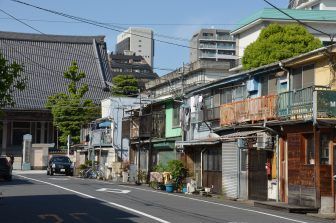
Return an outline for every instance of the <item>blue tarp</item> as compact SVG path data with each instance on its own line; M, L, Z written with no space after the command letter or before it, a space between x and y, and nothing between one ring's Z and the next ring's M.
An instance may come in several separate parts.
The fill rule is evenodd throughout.
M111 122L110 121L106 121L101 123L100 122L99 127L111 127Z

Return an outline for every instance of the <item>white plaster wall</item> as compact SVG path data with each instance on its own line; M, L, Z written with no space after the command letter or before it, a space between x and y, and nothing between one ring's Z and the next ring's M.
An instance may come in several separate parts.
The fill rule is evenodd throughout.
M237 37L238 56L242 58L244 51L247 46L253 42L259 37L261 30L265 27L265 23L261 23L263 24L258 24L255 26L241 33ZM336 33L336 23L320 22L305 22L309 25L328 34L331 34ZM322 41L330 41L330 38L326 35L316 31L310 28L307 28L308 31L316 37L320 39ZM272 21L272 23L287 24L294 23L294 22L287 21L289 22L280 21L276 22L277 21ZM336 0L334 3L336 8Z
M336 10L336 1L334 0L325 0L323 1L322 1L320 6L320 10Z
M265 26L261 24L259 24L239 34L239 36L237 36L237 43L238 51L237 49L238 55L238 57L242 57L245 49L247 46L253 42L258 38L262 28Z

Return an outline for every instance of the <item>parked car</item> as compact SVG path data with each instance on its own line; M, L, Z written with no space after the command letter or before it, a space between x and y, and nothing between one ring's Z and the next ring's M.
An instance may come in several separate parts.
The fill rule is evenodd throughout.
M0 156L0 178L2 178L8 181L11 181L12 179L12 163L8 161L7 157L5 156Z
M47 168L47 175L54 175L55 173L59 174L63 174L71 176L73 176L74 170L74 165L68 156L54 156L49 160Z

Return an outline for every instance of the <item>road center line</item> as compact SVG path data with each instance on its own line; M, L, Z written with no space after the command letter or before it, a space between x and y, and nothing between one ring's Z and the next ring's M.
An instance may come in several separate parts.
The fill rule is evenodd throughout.
M276 218L283 219L289 221L301 223L309 223L304 221L303 221L285 217L277 215L264 212L260 211L252 210L253 209L242 208L230 205L223 204L215 202L198 199L194 198L177 195L163 192L151 190L144 189L142 188L138 188L130 186L125 185L121 185L111 184L113 185L121 187L130 188L138 190L144 191L161 194L165 195L170 196L178 197L195 201L221 206L230 208L245 211L260 214L273 217ZM105 182L102 183L110 184L111 183Z
M35 179L20 175L15 175L26 179L42 183L56 187L73 193L78 194L85 197L98 200L109 204L113 206L120 207L118 208L124 209L137 214L147 217L162 223L170 223L170 222L157 217L151 215L122 205L102 199L86 194L67 188L54 184L40 180Z

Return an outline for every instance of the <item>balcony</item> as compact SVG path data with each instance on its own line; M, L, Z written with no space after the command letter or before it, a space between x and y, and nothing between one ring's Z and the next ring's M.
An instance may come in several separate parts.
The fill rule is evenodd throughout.
M156 112L158 113L153 113L153 132L152 137L155 138L165 138L165 112Z
M230 103L221 105L220 110L220 125L228 125L246 122L258 122L256 121L275 119L276 115L277 95L271 95L269 96L264 96L256 98L251 98L244 100Z
M315 86L306 88L295 91L290 91L279 94L278 103L278 115L280 118L294 120L303 119L308 120L313 118L314 108L316 106L316 118L336 118L336 91L332 91L325 87ZM316 105L314 105L313 101L316 101Z
M214 44L201 44L200 43L199 48L204 49L215 49L218 47Z
M112 133L111 129L97 129L92 131L92 141L91 145L94 146L111 146L112 148L112 142L113 144L112 137Z
M153 118L152 114L145 114L138 117L132 117L131 121L130 122L130 138L135 139L133 138L144 137L150 137L152 136L153 126ZM140 119L140 124L139 122ZM139 130L140 127L140 132Z

